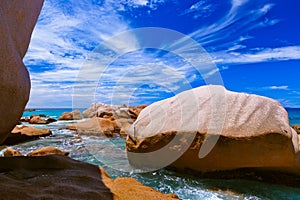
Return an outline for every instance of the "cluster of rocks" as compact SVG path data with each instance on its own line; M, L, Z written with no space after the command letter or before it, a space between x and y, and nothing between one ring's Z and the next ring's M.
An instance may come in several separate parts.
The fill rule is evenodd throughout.
M34 156L38 156L53 155L53 154L57 155L61 155L68 156L69 154L69 152L66 152L59 149L55 147L51 146L45 146L47 147L40 148L32 151L26 155L27 156L31 157ZM13 147L8 147L4 153L4 157L10 157L25 156L25 155L19 151L12 148Z
M66 128L70 130L75 130L78 134L99 136L112 137L119 135L123 137L127 136L127 130L135 121L140 113L147 105L132 106L120 105L121 106L115 105L111 105L100 103L92 104L88 109L83 112L84 117L91 118L85 121L79 122Z
M49 124L57 121L56 119L45 116L47 115L41 114L39 115L32 115L29 117L24 117L20 119L20 123L25 122L29 123L30 124Z

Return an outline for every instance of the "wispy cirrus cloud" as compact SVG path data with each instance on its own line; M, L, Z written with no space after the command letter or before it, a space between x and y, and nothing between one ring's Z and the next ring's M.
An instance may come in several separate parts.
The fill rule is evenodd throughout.
M191 15L196 19L200 18L201 17L208 17L215 11L215 7L210 3L206 0L201 0L192 5L187 9L182 12L181 15Z
M59 97L61 100L61 106L71 107L71 97L72 90L63 86L70 85L75 82L79 70L89 54L97 45L114 34L129 29L128 25L117 12L109 2L104 4L100 2L98 3L88 0L83 0L79 1L75 0L66 1L46 0L43 7L40 17L32 36L31 44L24 60L31 74L32 86L31 98L28 106L40 106L41 98L47 96L47 101L43 101L44 104L56 104ZM56 87L57 82L61 87ZM68 98L64 99L67 96L64 94L68 94Z
M245 34L249 31L263 26L270 26L275 24L280 20L276 19L262 19L272 8L275 4L265 3L261 2L256 4L248 0L231 0L231 6L225 16L223 16L215 22L207 26L200 28L189 35L194 38L204 46L212 51L220 50L226 48L234 43L236 43L242 38L246 39L250 37ZM221 44L223 45L216 45L216 43ZM243 38L243 33L245 35ZM202 1L197 2L201 3Z
M241 53L236 51L224 51L216 52L211 54L215 60L213 60L217 63L222 64L232 64L230 65L237 64L256 63L274 61L295 60L299 60L300 58L300 46L287 46L289 47L271 48L263 48L248 50L248 52Z
M288 88L288 86L270 86L269 89L274 90L287 90Z

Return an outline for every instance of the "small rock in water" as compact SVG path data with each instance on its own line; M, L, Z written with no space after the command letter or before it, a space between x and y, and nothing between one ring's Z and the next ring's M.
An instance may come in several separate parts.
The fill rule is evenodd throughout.
M31 116L29 122L31 124L48 124L47 120L43 119L39 116Z
M24 156L22 153L17 150L14 149L10 147L8 147L6 151L4 153L4 157L11 157L20 156Z
M11 132L7 138L3 143L3 144L8 145L13 145L24 142L37 139L40 137L45 137L50 135L53 133L48 129L38 129L34 127L30 127L24 126L20 127L16 126Z
M44 147L33 151L27 154L27 156L42 156L55 154L57 155L61 155L68 156L69 154L69 152L66 152L62 151L59 149L55 147L51 146L46 146L48 147Z

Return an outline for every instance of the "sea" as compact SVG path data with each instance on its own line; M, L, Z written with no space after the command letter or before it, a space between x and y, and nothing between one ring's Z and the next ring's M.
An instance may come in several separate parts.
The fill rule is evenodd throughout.
M35 149L50 145L58 148L62 150L70 152L69 156L74 159L101 166L105 169L112 178L123 177L132 177L144 184L164 193L176 193L181 199L188 200L195 200L242 199L256 200L263 199L300 199L300 188L296 188L273 184L264 183L255 181L243 180L236 179L232 180L202 179L192 176L178 173L164 169L148 172L135 171L130 168L126 157L125 146L125 139L119 137L110 139L106 138L99 139L92 136L78 136L71 131L64 128L78 121L59 121L46 125L36 125L22 124L29 126L34 126L38 128L46 128L51 130L54 135L51 136L13 146L13 148L18 150L25 154ZM67 109L38 109L32 112L24 112L23 117L27 116L43 114L56 119L64 112L73 110L69 108ZM300 124L300 109L296 108L286 108L289 115L290 124ZM0 152L3 156L4 148Z

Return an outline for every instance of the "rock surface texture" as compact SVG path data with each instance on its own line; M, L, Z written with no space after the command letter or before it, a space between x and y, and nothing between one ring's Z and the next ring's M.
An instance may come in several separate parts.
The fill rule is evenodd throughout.
M265 97L228 91L223 86L203 86L179 94L174 97L155 103L149 106L142 111L135 122L130 128L126 143L130 163L139 168L159 168L169 166L179 170L184 170L189 169L199 172L203 172L238 169L241 168L266 168L289 169L294 173L299 173L299 169L296 165L298 154L298 138L296 132L289 126L288 115L284 108L276 101Z
M0 94L1 98L0 107L0 144L4 141L9 133L19 121L29 97L30 87L30 80L28 72L24 65L22 60L27 50L30 40L32 32L40 12L44 0L28 0L24 1L12 0L7 1L0 1L0 77Z

